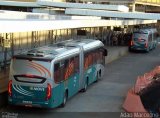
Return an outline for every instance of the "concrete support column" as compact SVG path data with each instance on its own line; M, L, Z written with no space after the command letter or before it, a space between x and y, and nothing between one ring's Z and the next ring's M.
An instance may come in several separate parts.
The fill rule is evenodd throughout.
M132 6L132 12L135 12L135 3L133 3Z
M111 42L112 38L111 40L112 37L113 29L112 25L111 27L108 27L109 33L107 38L108 42L107 40L107 45L111 46L112 44L112 40Z
M99 41L100 39L103 43L104 38L103 35L103 27L100 27L99 30Z
M15 55L14 54L14 44L13 33L10 34L11 44L11 56Z
M48 37L50 45L51 44L53 44L53 39L54 41L53 34L53 30L50 30L48 33Z
M39 32L37 31L32 31L32 45L31 43L32 46L30 47L35 48L40 46L39 36Z
M157 23L157 29L160 36L160 20L158 20Z

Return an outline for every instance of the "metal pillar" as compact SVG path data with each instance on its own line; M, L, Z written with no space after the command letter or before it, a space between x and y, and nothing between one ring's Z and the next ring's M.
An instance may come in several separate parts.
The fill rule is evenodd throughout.
M92 38L92 33L91 35L92 31L92 28L90 26L89 31L89 38Z
M53 44L53 30L50 30L48 34L49 44Z
M135 3L133 3L132 6L132 12L135 12Z
M8 49L7 46L6 48L4 44L4 62L3 60L4 65L4 69L6 72L7 62L7 57ZM9 39L9 35L11 35L9 33L5 33L5 39Z
M50 30L48 36L50 45L51 44L56 43L56 39L57 31L55 30Z
M4 45L4 39L3 34L0 34L0 40L1 52L0 53L3 54L4 54L4 48L3 43ZM3 61L1 61L0 64L0 71L3 64ZM1 58L2 58L2 57L1 56Z
M10 34L11 46L11 56L15 55L14 54L14 44L13 33Z
M70 30L66 29L67 34L65 35L67 35L67 39L69 39L69 31Z
M6 72L7 62L7 51L8 53L7 48L5 48L4 51L4 63L3 61L4 65L4 69Z
M32 39L31 48L35 48L40 46L40 43L38 35L38 31L32 31Z
M105 28L101 27L100 26L99 31L100 36L99 37L102 42L103 42L104 38L104 37L103 33L104 29Z

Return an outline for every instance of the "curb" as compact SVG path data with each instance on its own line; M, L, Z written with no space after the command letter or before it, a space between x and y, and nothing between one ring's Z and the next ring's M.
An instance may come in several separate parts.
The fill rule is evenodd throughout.
M107 51L109 52L107 57L105 59L106 64L110 63L118 59L123 56L127 55L128 53L128 48L126 47L125 47L118 49L118 51L116 50L112 51L114 52ZM112 54L111 55L111 53L112 53Z

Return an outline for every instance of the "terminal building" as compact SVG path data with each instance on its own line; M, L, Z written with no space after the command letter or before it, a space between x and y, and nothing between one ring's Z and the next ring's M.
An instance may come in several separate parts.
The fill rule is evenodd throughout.
M160 12L159 8L160 4L160 0L78 0L78 2L89 2L93 3L106 4L122 5L125 5L129 7L131 11L137 11L150 12L154 12L158 13Z
M127 41L131 38L131 34L135 29L143 27L156 27L160 32L159 23L160 17L159 10L160 0L146 0L128 0L122 0L121 2L117 0L1 0L0 3L0 61L0 74L5 75L0 77L0 83L5 83L4 86L0 86L0 93L6 92L8 79L7 81L8 74L5 73L9 71L8 67L12 56L18 53L32 49L38 47L50 44L69 39L89 38L101 40L107 46L113 46L114 44L112 40L115 36L122 40L114 46L127 46ZM140 12L128 12L130 11L142 11ZM154 12L152 13L143 13L145 12Z
M72 39L76 39L81 37L92 38L97 38L103 41L108 45L113 45L111 39L113 34L118 36L118 35L130 33L134 30L134 28L155 26L158 28L157 22L160 18L160 14L147 14L139 12L128 12L131 11L144 11L139 8L145 6L145 12L154 12L158 13L158 11L153 11L159 8L160 2L159 0L142 0L93 0L2 0L0 3L0 20L1 18L0 27L6 27L0 30L0 68L2 68L9 63L10 57L15 54L21 51L30 49L36 47L45 45L55 42L72 38ZM9 48L5 48L4 45L5 40L9 42ZM151 11L147 11L148 9L153 7L153 5L155 9ZM15 26L16 22L21 25ZM83 12L84 9L87 12ZM58 23L61 25L56 25ZM29 24L32 22L32 25Z
M113 53L108 51L108 55L113 54L113 57L109 56L105 59L108 63L114 60L119 56L119 57L128 53L128 44L132 37L133 31L142 28L157 28L160 35L160 0L0 0L0 65L0 107L7 105L7 89L9 74L9 68L10 62L13 56L19 53L43 46L59 42L70 39L76 40L79 39L97 39L102 41L106 47L114 48ZM121 49L118 47L122 47ZM125 49L125 51L122 50Z
M76 3L80 3L97 4L101 4L118 5L124 5L128 7L129 7L130 11L135 11L146 12L155 13L159 13L160 11L159 6L160 8L160 0L48 0L46 1L59 2L63 2ZM34 8L39 6L37 5L36 4L37 0L2 0L0 3L0 9L4 10L4 9L8 10L25 11L32 11L33 7ZM26 5L23 5L20 3L25 2ZM38 7L42 8L42 6L40 6ZM15 2L17 3L12 3ZM27 5L28 3L28 7ZM11 3L13 4L10 4Z

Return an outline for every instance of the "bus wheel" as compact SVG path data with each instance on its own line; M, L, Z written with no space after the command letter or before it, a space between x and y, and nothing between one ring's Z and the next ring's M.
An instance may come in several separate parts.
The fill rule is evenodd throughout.
M101 69L99 71L99 78L101 78L102 74Z
M83 87L82 92L86 92L87 91L88 83L88 76L87 79L85 83L84 88Z
M146 50L146 53L149 53L150 49L148 47Z
M63 103L62 101L61 107L65 107L67 101L68 95L67 91L66 91L63 98Z
M128 49L129 52L132 52L133 51L130 46Z
M98 75L98 71L97 73L95 82L98 82L99 78Z
M96 77L96 81L94 82L98 82L101 78L101 68L97 73Z

